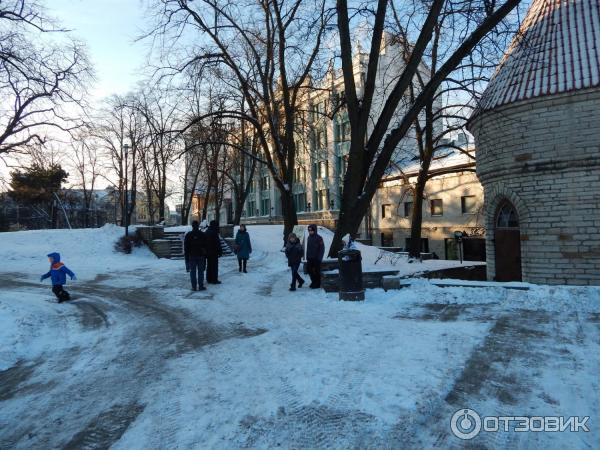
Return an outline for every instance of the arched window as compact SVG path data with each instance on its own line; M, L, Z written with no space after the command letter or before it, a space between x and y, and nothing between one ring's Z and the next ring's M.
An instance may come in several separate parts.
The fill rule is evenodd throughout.
M498 211L496 218L496 228L519 228L519 222L517 213L514 207L511 203L505 201L501 206Z

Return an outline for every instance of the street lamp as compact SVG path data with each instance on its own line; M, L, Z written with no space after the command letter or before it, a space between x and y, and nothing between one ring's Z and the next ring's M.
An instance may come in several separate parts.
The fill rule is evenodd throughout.
M460 261L461 265L463 262L463 256L462 245L463 241L464 233L460 231L454 231L454 236L459 253Z
M124 189L125 190L124 209L123 217L125 221L125 236L128 236L128 228L129 224L128 215L129 204L128 197L128 157L129 145L124 143L123 149L125 160Z

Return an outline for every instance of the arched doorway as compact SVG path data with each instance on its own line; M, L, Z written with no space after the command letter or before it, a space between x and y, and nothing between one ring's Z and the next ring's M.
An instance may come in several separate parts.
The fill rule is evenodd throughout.
M495 281L522 281L519 219L516 211L513 205L509 202L505 200L498 207L495 218L495 228L494 232L495 246Z

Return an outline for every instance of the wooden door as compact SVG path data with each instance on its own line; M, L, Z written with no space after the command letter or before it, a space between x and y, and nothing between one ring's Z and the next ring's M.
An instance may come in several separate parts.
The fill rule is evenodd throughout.
M518 218L515 208L508 202L504 202L499 208L496 216L494 237L495 241L495 261L496 281L522 281L521 264L520 232Z

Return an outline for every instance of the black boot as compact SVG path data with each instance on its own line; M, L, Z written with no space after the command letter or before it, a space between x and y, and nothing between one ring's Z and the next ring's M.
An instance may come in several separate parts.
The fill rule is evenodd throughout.
M247 273L247 259L243 259L242 261L243 265L243 272L246 273Z

